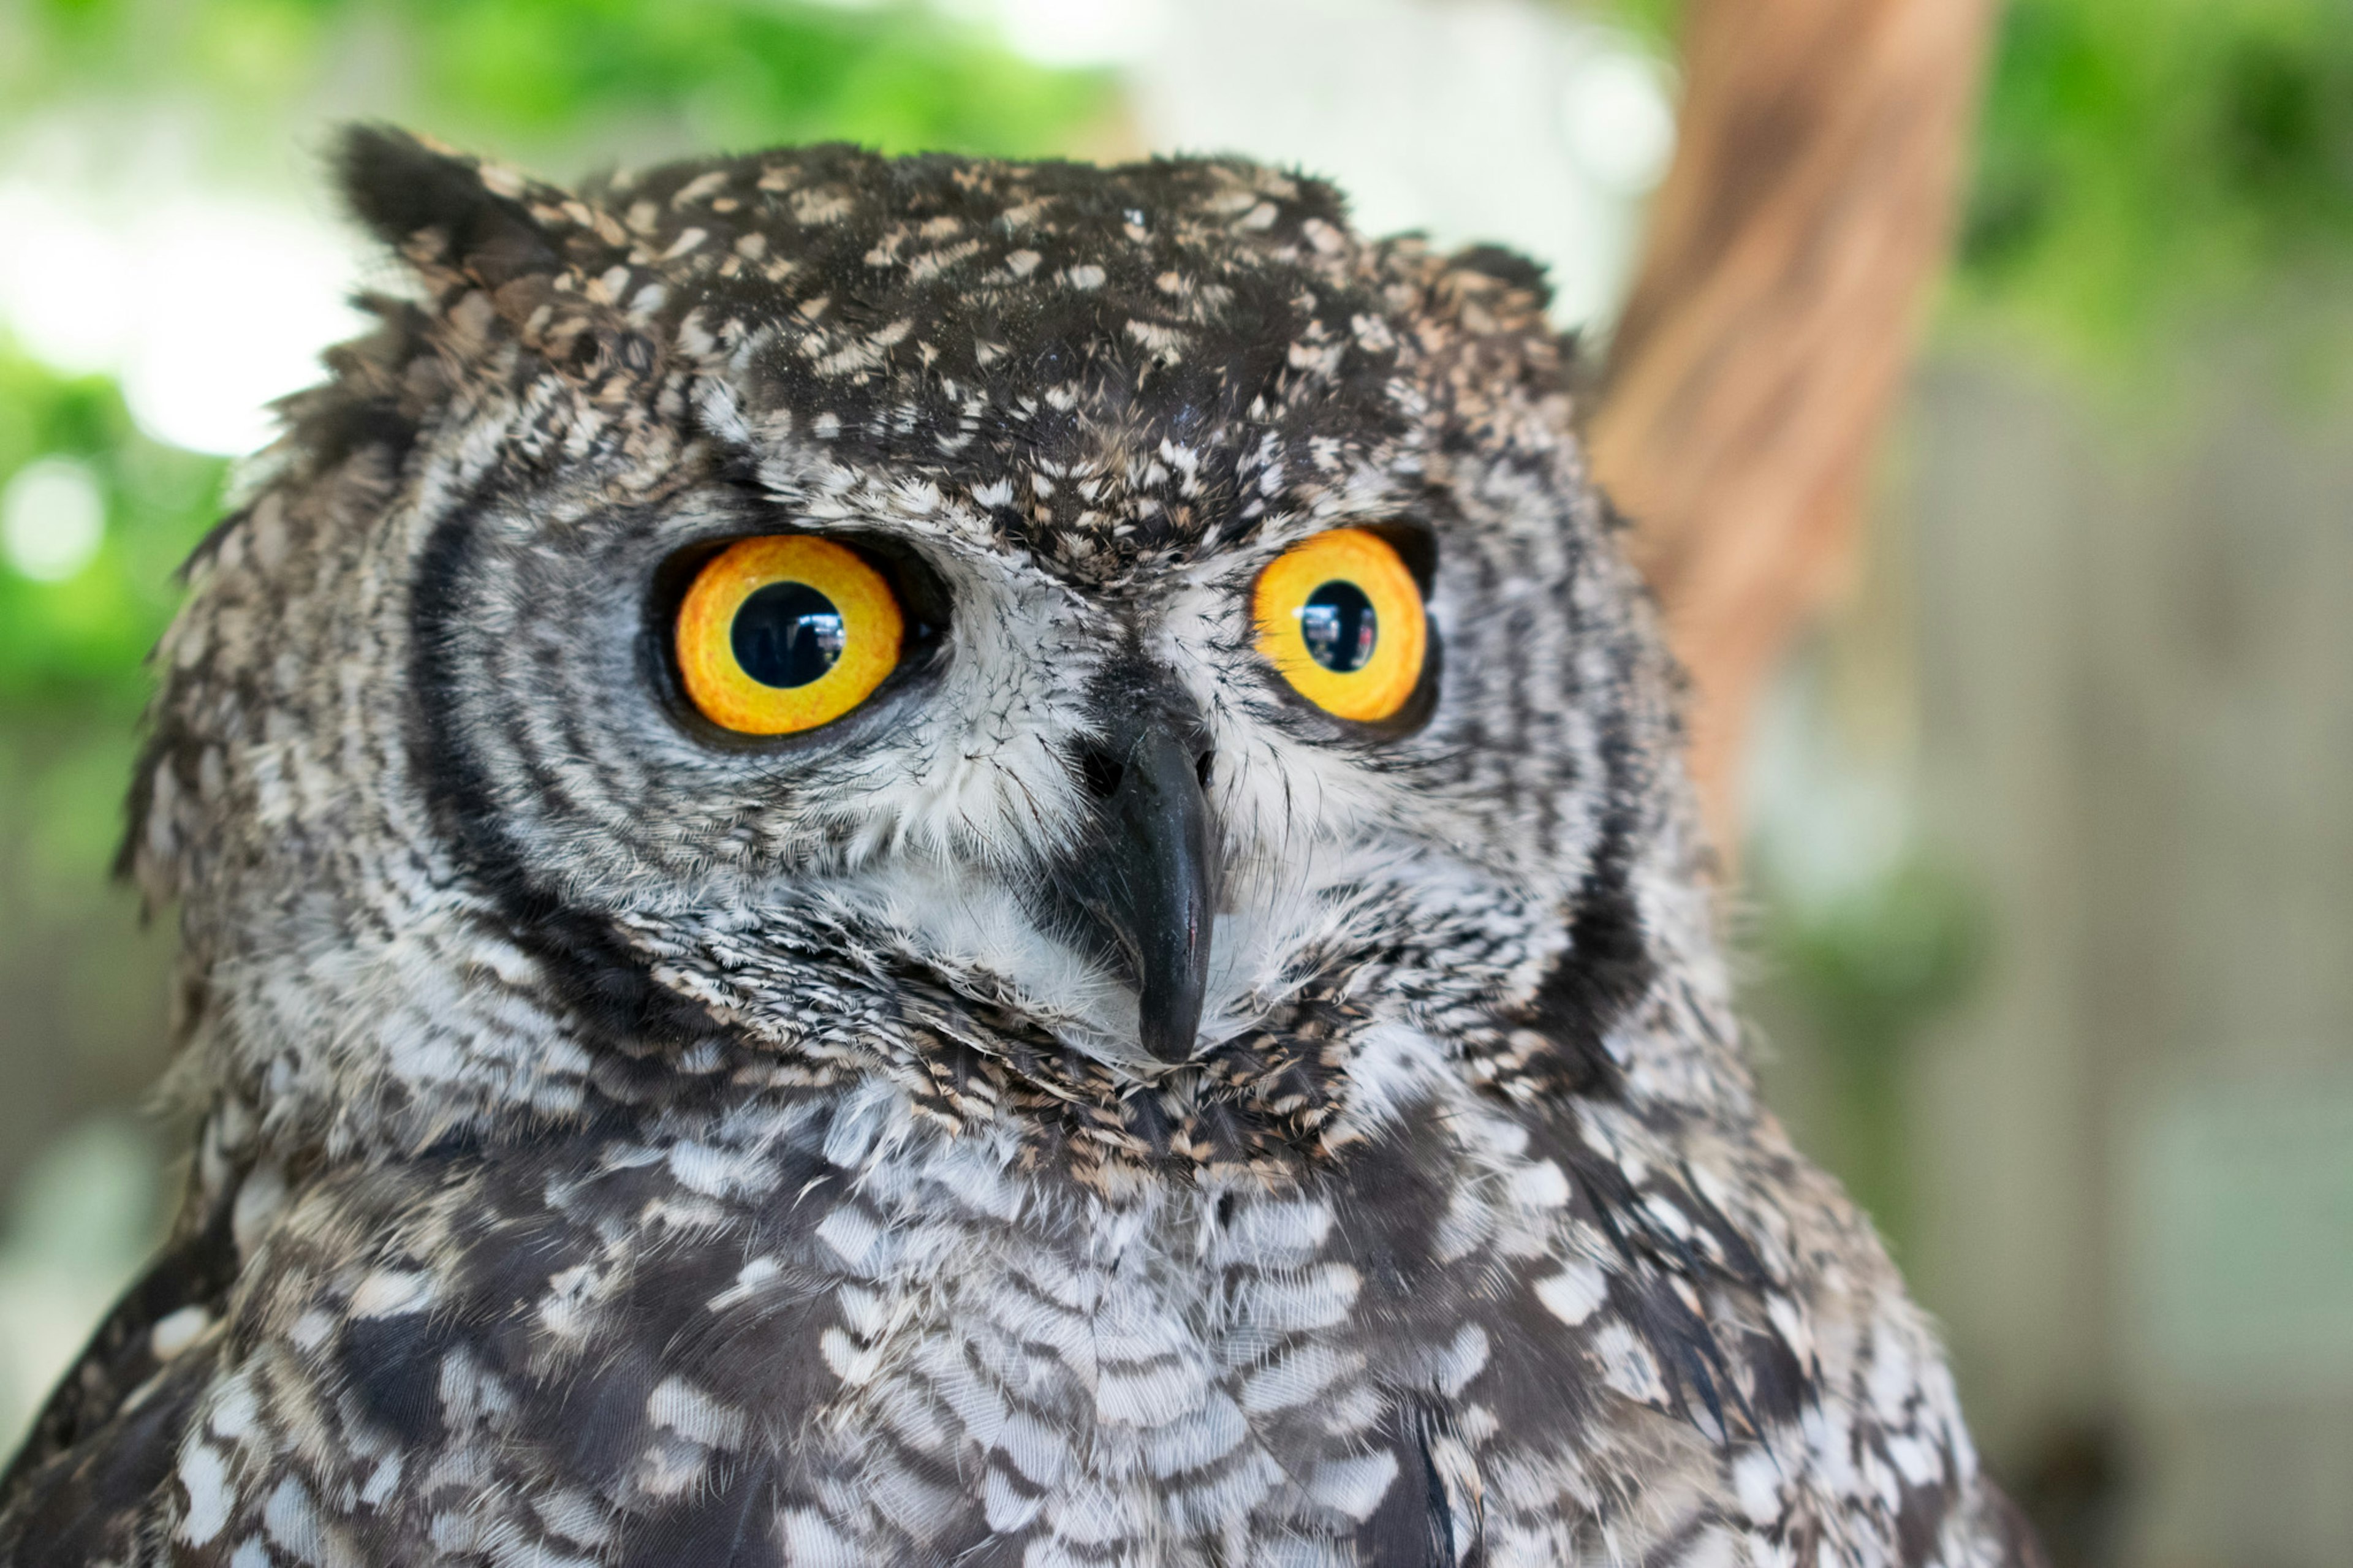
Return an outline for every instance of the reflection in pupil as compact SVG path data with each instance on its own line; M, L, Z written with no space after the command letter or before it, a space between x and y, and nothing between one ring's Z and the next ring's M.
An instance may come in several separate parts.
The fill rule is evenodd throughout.
M1339 674L1359 669L1371 657L1377 642L1377 617L1368 597L1353 583L1335 579L1321 584L1308 597L1299 613L1303 635L1309 653L1318 665Z
M836 605L821 593L802 583L783 582L766 585L748 596L737 611L731 626L731 646L739 666L752 679L775 689L805 686L825 675L838 660L845 640L842 618Z

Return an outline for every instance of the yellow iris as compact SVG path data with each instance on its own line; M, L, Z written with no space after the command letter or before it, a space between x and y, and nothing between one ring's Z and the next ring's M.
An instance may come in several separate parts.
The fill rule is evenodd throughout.
M675 651L687 694L705 718L729 731L755 735L792 734L832 721L857 708L897 666L905 628L898 600L882 576L850 549L828 540L802 534L746 539L730 546L701 568L676 616Z
M1396 550L1376 533L1351 528L1327 531L1297 544L1267 566L1258 580L1254 599L1259 649L1303 697L1338 718L1375 722L1393 716L1402 709L1419 683L1427 650L1427 618L1418 585Z

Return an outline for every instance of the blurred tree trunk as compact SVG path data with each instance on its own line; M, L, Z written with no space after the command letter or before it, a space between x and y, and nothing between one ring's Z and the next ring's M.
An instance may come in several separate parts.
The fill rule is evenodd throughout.
M1728 857L1738 851L1738 772L1752 704L1790 637L1846 579L1878 437L1902 384L1922 302L1944 254L1994 0L1692 0L1685 20L1683 106L1676 157L1653 206L1645 255L1610 348L1604 393L1589 435L1598 476L1636 524L1632 552L1662 599L1672 640L1693 677L1692 763L1715 841Z

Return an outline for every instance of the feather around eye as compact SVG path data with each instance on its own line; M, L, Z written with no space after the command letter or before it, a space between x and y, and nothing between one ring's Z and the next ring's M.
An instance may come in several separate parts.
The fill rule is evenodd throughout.
M904 618L896 598L882 576L850 549L814 536L786 535L743 540L702 566L678 609L675 641L679 668L689 697L702 715L726 730L754 735L785 735L817 728L855 710L898 665L904 637Z
M1419 588L1395 549L1373 532L1342 528L1314 536L1281 555L1261 573L1253 594L1259 648L1298 692L1326 711L1346 720L1373 722L1395 717L1417 689L1427 657L1428 624Z

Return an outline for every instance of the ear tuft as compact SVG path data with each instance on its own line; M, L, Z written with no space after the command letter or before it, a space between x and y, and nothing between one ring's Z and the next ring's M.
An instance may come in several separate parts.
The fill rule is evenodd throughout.
M334 159L341 187L354 215L381 238L423 267L458 271L493 289L525 274L554 272L564 264L555 246L520 199L495 187L513 183L487 174L477 160L447 151L396 127L362 124L346 128Z

